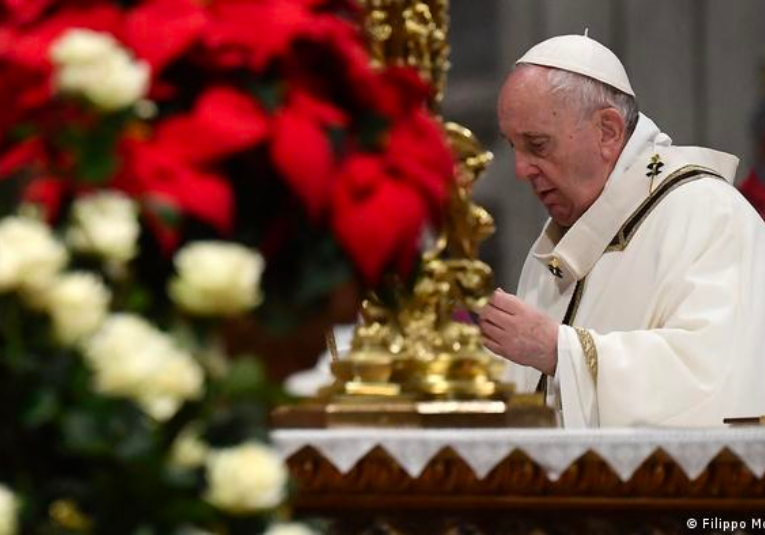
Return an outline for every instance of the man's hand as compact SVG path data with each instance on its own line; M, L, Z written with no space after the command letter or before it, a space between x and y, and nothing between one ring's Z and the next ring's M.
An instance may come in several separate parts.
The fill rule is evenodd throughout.
M516 297L497 288L488 304L480 313L480 327L484 345L493 352L520 365L531 366L548 375L553 375L557 364L557 347L559 324L545 314Z

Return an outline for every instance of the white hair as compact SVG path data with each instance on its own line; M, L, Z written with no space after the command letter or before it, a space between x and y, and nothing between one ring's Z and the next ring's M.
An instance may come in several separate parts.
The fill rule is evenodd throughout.
M581 111L582 117L588 117L597 110L609 107L616 109L625 121L627 138L632 134L638 119L638 106L635 98L611 86L589 77L572 72L555 68L542 67L533 64L519 63L515 69L530 67L544 68L548 71L547 78L552 93L560 95L566 102L571 104Z

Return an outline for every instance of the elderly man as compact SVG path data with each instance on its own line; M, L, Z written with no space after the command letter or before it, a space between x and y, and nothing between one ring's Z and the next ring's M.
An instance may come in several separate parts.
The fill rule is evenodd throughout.
M720 426L725 417L765 415L765 230L758 215L731 185L738 162L732 155L695 147L675 147L653 121L639 112L625 69L612 52L587 36L560 36L534 46L519 61L502 88L498 103L499 127L515 153L516 177L527 182L551 216L526 259L516 297L497 289L479 321L486 347L512 362L510 376L521 391L547 391L547 401L558 408L566 427L654 425L671 426Z

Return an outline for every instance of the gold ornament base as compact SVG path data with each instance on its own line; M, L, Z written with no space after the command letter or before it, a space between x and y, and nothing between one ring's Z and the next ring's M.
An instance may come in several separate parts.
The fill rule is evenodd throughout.
M346 397L336 396L327 401L309 400L297 405L277 407L272 413L272 426L278 428L329 428L362 427L433 428L451 428L460 427L475 428L498 427L554 427L558 425L556 412L544 404L541 394L512 394L508 400L491 399L475 400L434 400L418 401L403 395L387 397L350 395Z

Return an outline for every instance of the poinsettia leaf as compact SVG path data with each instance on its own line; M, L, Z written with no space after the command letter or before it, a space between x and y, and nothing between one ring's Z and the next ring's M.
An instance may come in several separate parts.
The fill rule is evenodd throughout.
M9 140L16 142L20 142L35 135L37 133L38 129L36 125L32 123L18 123L12 127L8 133Z
M90 184L97 185L105 183L116 171L120 162L116 155L108 151L103 151L92 148L80 151L76 168L75 173L79 181Z
M256 98L263 108L269 112L273 112L279 108L283 103L285 95L286 88L283 82L275 78L269 79L260 77L251 81L247 85L250 93Z
M379 115L367 112L359 122L358 131L359 142L362 148L369 151L377 150L381 145L383 141L385 132L389 129L390 123L387 119Z
M178 207L156 196L153 196L146 199L144 205L146 209L159 218L161 222L169 227L174 228L179 227L184 217Z
M340 127L326 127L326 133L330 141L333 151L337 155L341 155L347 136L346 130Z
M74 160L74 175L76 180L89 184L97 185L102 184L115 174L121 162L117 154L116 147L117 142L127 123L132 117L131 113L123 111L103 116L94 126L89 128L78 125L63 129L59 134L55 141L62 151L70 153Z
M322 239L316 242L315 247L312 247L309 253L311 257L310 268L302 270L301 277L297 280L295 295L298 303L307 304L327 296L332 290L353 277L352 268L335 240L331 236L327 235Z
M291 248L277 257L268 259L266 270L263 277L263 284L266 300L256 311L257 318L273 332L283 334L298 327L307 316L320 310L335 288L352 279L354 275L353 267L333 237L321 229L298 223L295 233L291 238Z

